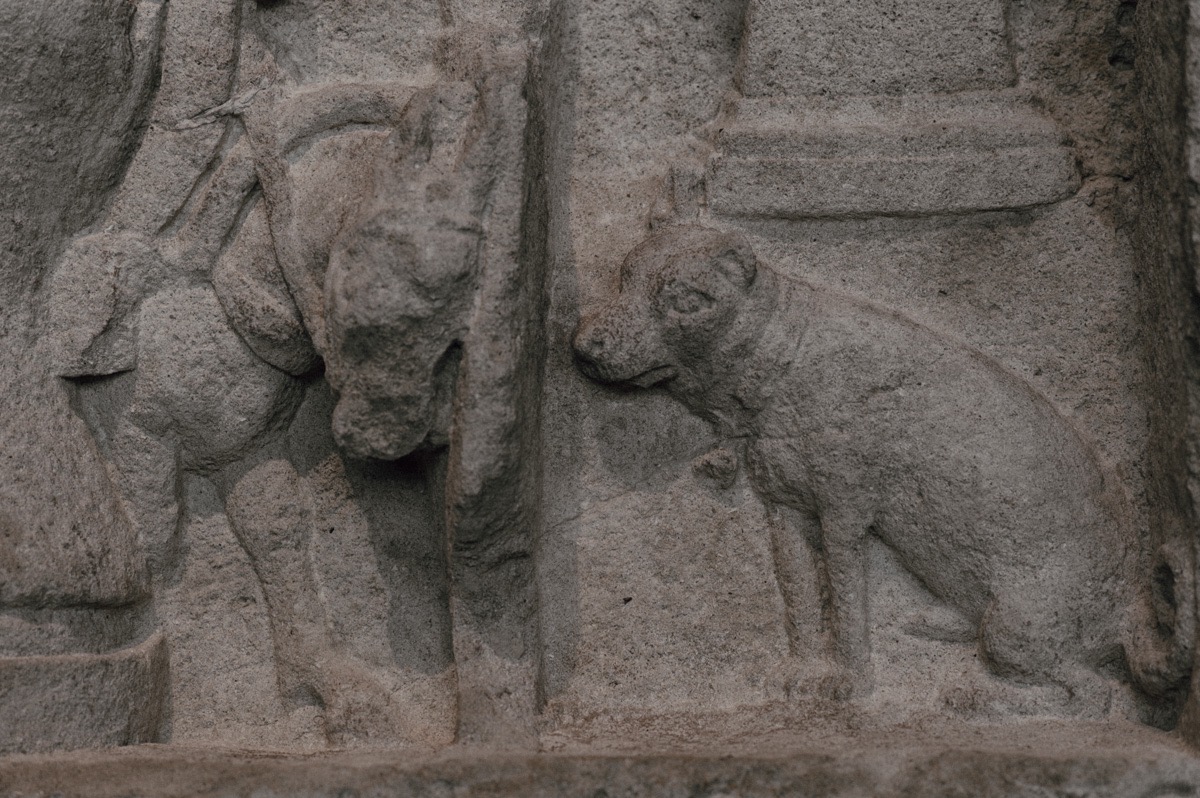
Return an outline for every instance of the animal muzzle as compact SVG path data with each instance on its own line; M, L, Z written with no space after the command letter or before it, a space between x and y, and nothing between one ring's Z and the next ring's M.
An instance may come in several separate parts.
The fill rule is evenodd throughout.
M395 368L369 375L360 374L357 383L343 388L333 413L332 426L335 440L341 448L359 457L389 460L399 459L419 449L439 447L447 442L454 395L462 349L456 340L446 348L430 367L412 353L414 362L407 363L405 368Z
M574 336L573 347L577 365L585 376L597 382L630 384L645 388L675 376L675 369L667 363L657 350L657 336L653 335L648 327L636 323L636 318L618 303L582 321Z
M577 364L581 371L590 379L602 382L609 382L609 370L605 361L609 348L609 335L601 324L594 320L589 319L581 322L574 337L573 348Z
M332 429L336 443L347 452L363 458L391 460L406 456L418 448L428 437L433 424L433 415L429 395L398 396L394 395L373 397L345 394L340 397L332 416Z

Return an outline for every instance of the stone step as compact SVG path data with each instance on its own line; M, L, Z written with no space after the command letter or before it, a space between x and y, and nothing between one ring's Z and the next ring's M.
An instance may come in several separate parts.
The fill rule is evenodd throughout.
M743 100L717 138L718 153L710 163L708 178L709 206L717 215L803 219L807 218L934 215L1032 207L1068 198L1081 184L1073 155L1053 123L1036 113L1025 97L1015 92L974 92L951 95L928 95L905 97L864 97L835 101L820 98Z
M162 635L156 633L137 645L104 654L81 653L34 656L0 657L0 754L102 746L126 745L156 741L164 716L167 697L167 651ZM4 779L0 776L0 795L6 795Z

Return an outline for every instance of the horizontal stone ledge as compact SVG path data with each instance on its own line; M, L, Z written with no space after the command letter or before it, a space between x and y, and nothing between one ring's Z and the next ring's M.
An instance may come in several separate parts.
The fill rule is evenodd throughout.
M998 150L977 150L941 155L909 157L811 158L757 158L718 156L711 162L708 177L709 208L717 215L795 219L812 218L888 216L921 216L1028 208L1060 201L1074 195L1081 183L1072 151L1061 147L1022 147Z
M831 136L837 136L849 128L867 128L890 131L897 136L911 136L914 130L930 125L971 129L988 136L1038 136L1050 144L1063 136L1055 123L1036 110L1036 97L1026 90L989 90L936 94L864 95L850 97L804 96L738 99L731 108L731 119L724 131L735 134L746 131L777 131L791 135L798 129L824 131Z
M1016 124L990 125L981 120L960 118L917 119L903 127L874 120L842 124L796 120L788 126L764 127L733 127L720 130L717 150L726 157L801 159L911 158L984 153L1001 150L1030 148L1055 149L1065 144L1064 138L1056 131L1035 123L1041 120L1025 118Z
M89 606L34 608L16 608L0 607L0 662L13 658L83 654L98 654L115 651L137 643L145 638L145 630L152 627L153 609L148 601L121 606Z
M1172 736L1144 728L1104 729L1100 724L1037 723L998 728L966 727L953 742L925 738L912 728L889 736L890 745L868 735L862 741L840 738L786 748L768 746L760 751L654 752L649 746L639 755L517 753L458 746L439 753L417 751L323 752L281 754L155 745L110 750L0 758L0 795L117 798L228 795L327 797L346 796L486 795L495 798L593 798L600 796L700 798L790 796L1007 796L1013 798L1075 795L1102 798L1192 795L1200 780L1200 760Z

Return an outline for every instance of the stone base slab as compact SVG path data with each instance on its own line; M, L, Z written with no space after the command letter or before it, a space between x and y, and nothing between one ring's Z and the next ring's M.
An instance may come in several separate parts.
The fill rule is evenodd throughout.
M325 752L304 755L206 749L153 745L60 755L21 755L0 759L0 795L9 798L40 796L224 796L228 795L281 796L515 796L708 798L786 796L988 797L993 796L1132 798L1195 795L1200 788L1200 759L1170 735L1139 728L1057 723L992 730L975 728L927 739L900 733L864 734L856 741L832 739L792 745L768 745L756 751L737 750L609 755L593 753L500 753L458 746L439 753L415 751Z

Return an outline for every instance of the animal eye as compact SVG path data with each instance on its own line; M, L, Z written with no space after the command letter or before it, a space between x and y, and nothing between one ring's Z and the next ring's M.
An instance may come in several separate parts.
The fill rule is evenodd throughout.
M707 309L713 305L715 301L712 296L694 287L677 284L672 286L667 295L667 303L671 310L680 314L692 314Z

